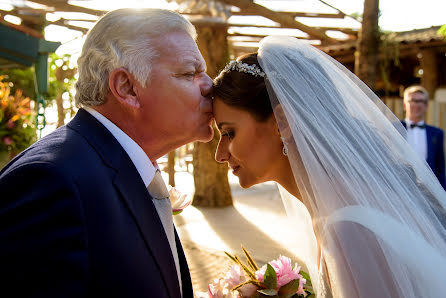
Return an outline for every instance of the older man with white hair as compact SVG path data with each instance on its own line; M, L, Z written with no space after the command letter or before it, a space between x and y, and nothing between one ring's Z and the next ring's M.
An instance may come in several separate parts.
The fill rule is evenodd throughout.
M0 273L2 286L0 292L1 297L193 297L192 286L186 260L172 221L172 212L168 196L155 161L175 148L193 141L208 141L213 137L212 122L213 118L210 94L212 82L206 73L205 62L195 42L196 32L192 24L183 17L171 11L158 9L121 9L105 14L89 32L79 59L79 79L76 85L76 101L81 108L70 123L44 138L19 155L0 172Z

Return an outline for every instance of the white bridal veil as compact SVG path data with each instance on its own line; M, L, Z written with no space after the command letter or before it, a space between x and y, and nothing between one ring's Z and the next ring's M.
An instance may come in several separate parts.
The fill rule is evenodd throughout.
M289 157L303 204L287 195L283 196L287 210L296 223L307 212L311 215L314 232L322 250L322 269L318 270L314 254L308 253L308 268L319 297L329 296L338 297L444 297L446 293L446 194L425 161L418 157L405 140L405 131L400 122L369 88L343 66L324 53L306 43L290 37L267 37L262 41L259 51L259 61L267 77L266 82L278 124L289 150ZM324 272L329 281L325 291L319 281L318 272ZM308 246L306 252L314 248L314 243L302 243Z

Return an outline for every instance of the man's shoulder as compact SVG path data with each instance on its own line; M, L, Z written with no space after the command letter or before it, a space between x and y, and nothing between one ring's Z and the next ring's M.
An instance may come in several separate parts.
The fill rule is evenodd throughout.
M426 123L426 128L431 130L433 132L437 134L442 134L444 133L442 129L438 127L430 125L427 125Z

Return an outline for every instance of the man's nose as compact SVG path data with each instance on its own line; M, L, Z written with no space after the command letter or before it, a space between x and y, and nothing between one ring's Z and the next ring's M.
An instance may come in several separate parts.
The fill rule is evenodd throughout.
M200 84L201 91L202 95L206 97L207 96L211 93L212 89L213 83L212 79L205 73L203 73L202 77L202 81Z

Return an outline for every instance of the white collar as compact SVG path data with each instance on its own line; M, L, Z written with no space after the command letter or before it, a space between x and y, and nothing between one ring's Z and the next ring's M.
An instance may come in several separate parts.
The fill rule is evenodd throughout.
M143 181L146 187L149 185L155 175L156 169L155 167L141 147L132 139L117 126L104 116L100 113L94 109L90 107L82 107L108 129L110 132L116 139L123 148L130 158L135 166Z

